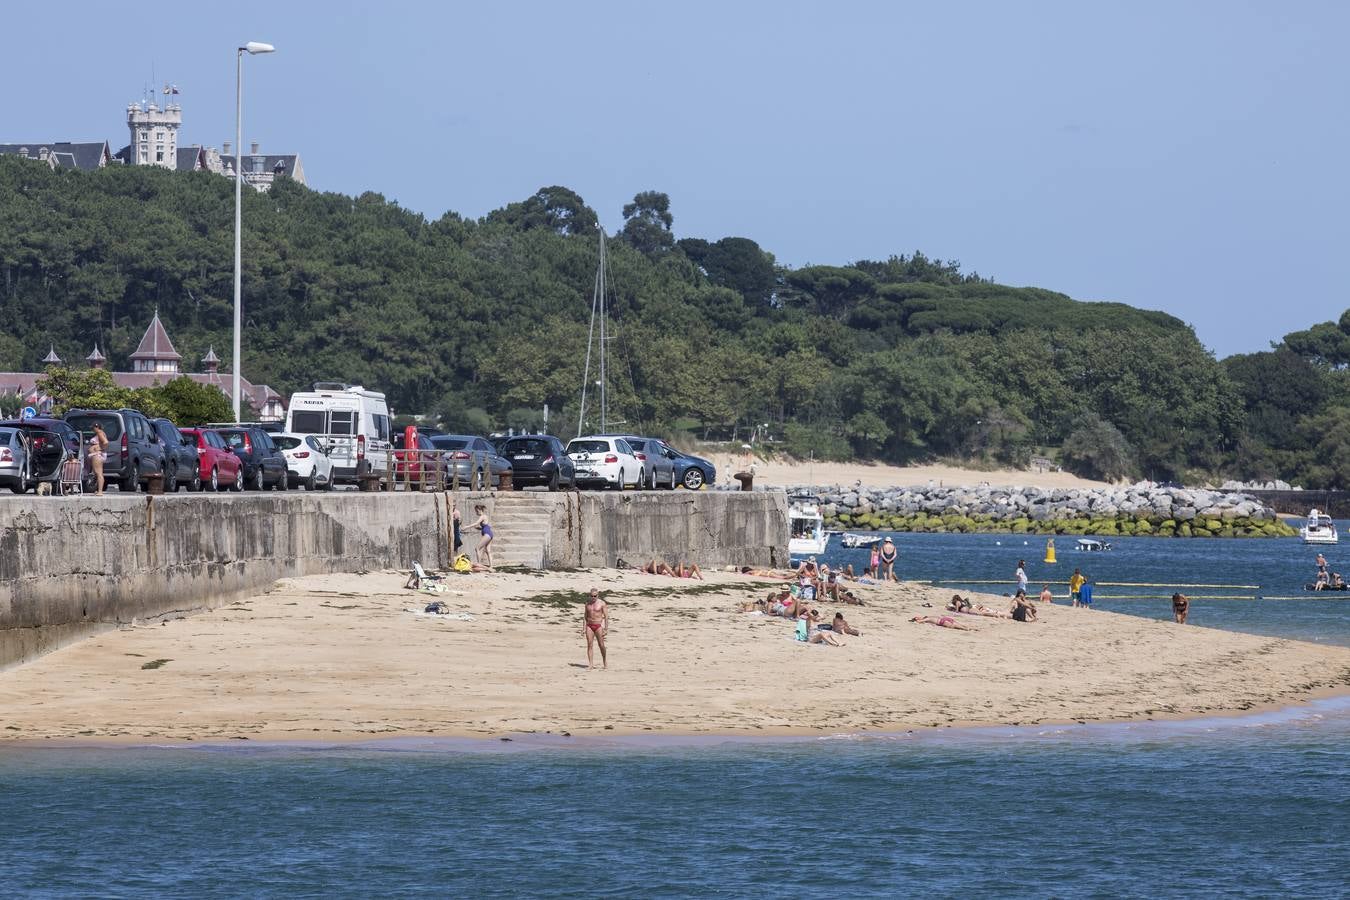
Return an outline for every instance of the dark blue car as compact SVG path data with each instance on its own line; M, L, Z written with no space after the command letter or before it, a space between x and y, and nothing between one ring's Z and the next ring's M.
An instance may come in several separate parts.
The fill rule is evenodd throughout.
M676 483L690 490L698 490L706 484L715 484L716 470L712 462L706 459L679 451L664 442L657 442L662 455L673 463Z

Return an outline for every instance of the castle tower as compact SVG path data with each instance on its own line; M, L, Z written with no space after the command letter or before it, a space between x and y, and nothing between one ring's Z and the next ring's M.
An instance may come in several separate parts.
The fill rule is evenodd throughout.
M85 358L91 369L103 369L106 362L106 358L99 350L97 343L96 343L91 353Z
M182 122L181 106L168 100L166 95L165 105L161 108L151 100L129 105L127 111L127 121L130 133L129 161L135 165L156 165L170 169L177 169L177 134Z

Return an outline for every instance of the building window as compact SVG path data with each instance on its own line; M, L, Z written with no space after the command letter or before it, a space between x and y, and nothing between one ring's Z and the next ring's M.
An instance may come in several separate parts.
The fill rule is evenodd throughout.
M164 151L159 149L156 153L156 161L161 163L164 159Z
M156 141L164 141L164 132L159 130L156 134Z

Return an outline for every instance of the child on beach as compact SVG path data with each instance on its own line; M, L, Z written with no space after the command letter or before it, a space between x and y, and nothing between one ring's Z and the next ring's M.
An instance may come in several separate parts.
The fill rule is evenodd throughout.
M1069 581L1071 605L1075 607L1081 606L1081 589L1086 580L1082 574L1080 569L1075 568L1074 572Z
M870 556L870 562L867 570L864 574L864 577L879 578L880 562L880 549L877 545L873 545Z
M1172 606L1175 622L1179 624L1185 624L1187 618L1189 602L1189 598L1182 594L1178 593L1174 593L1172 597Z

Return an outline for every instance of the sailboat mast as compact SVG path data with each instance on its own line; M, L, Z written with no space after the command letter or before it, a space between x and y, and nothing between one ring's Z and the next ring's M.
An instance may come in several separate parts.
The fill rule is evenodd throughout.
M603 269L603 263L597 270L593 291L592 314L589 327L587 349L583 377L577 432L577 436L584 434L584 420L586 405L586 397L590 379L589 378L592 350L594 343L595 328L601 295L601 273ZM603 230L600 237L603 243Z
M600 240L600 266L598 275L599 287L600 332L599 355L601 421L600 433L607 433L607 348L606 303L605 299L606 287L605 271L606 267L606 252L605 237L602 230Z

